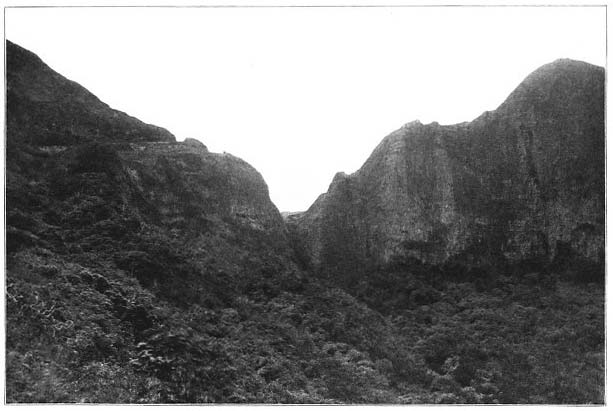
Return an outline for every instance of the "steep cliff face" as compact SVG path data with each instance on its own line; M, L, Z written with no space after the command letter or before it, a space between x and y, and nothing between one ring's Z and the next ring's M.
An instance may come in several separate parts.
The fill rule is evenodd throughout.
M185 229L193 229L195 223L220 223L230 221L269 235L283 237L284 225L279 213L270 200L267 186L259 173L247 163L229 154L210 153L201 143L171 143L132 143L117 150L120 158L125 162L126 171L134 185L150 205L154 206L155 214L161 223L167 226Z
M7 174L7 245L10 252L18 251L30 246L53 243L60 251L73 253L93 252L117 262L119 267L133 272L144 284L160 286L177 280L171 275L162 275L161 268L148 271L134 260L142 245L141 236L156 232L166 241L189 252L193 262L216 261L207 265L207 272L244 273L253 268L252 258L258 258L258 252L275 255L279 271L292 270L284 224L278 211L270 200L265 182L253 167L232 155L211 153L196 139L178 143L168 131L144 123L108 107L85 89L54 72L32 53L7 41L8 135ZM199 287L199 278L190 278L180 288ZM161 267L166 265L161 256L150 256L156 259Z
M111 109L86 90L53 71L33 54L7 41L7 108L6 227L8 319L7 348L12 358L7 368L10 401L78 401L82 398L106 402L134 402L219 401L230 398L233 382L241 378L231 364L240 354L224 352L232 346L244 349L226 329L211 330L212 324L222 317L238 323L236 308L247 301L267 301L281 293L303 289L305 276L295 265L282 218L269 197L267 185L255 169L234 155L210 153L202 143L191 139L178 143L170 133ZM256 372L255 365L243 363L243 375ZM94 368L102 372L87 383L87 375ZM111 391L96 385L101 381L114 387ZM163 381L155 388L147 387L147 381ZM162 357L166 363L153 363Z
M77 263L86 267L104 266L124 281L132 279L161 299L172 303L214 305L227 304L241 288L259 289L256 285L272 275L274 283L300 281L300 276L293 262L282 218L270 199L265 181L253 167L232 155L211 153L202 143L190 139L178 143L168 131L144 123L108 107L85 89L54 72L32 53L7 41L7 225L6 230L9 278L35 253L44 252L61 259L66 264Z
M338 268L408 255L443 259L475 238L498 238L495 223L508 218L491 205L524 192L534 219L554 209L572 227L567 250L582 250L589 256L598 236L588 217L599 213L588 204L565 212L585 216L581 230L575 230L573 217L560 212L558 204L584 193L588 201L599 175L575 173L584 185L558 187L570 173L554 174L525 188L520 183L537 175L548 176L548 165L530 165L543 153L515 140L505 149L525 164L524 174L507 173L517 186L499 184L482 170L481 161L500 173L508 171L473 155L493 129L490 120L452 127L412 124L386 138L358 174L336 176L330 190L304 215L288 214L290 221L310 222L306 248L292 223L289 235L258 171L232 155L211 153L197 140L178 142L167 132L110 109L79 86L59 76L29 52L7 42L8 83L6 177L6 398L7 402L186 403L222 402L281 403L604 403L604 296L597 284L573 284L549 278L497 276L490 292L473 279L442 281L435 267L381 271L353 287L355 298L297 266L310 264L311 251L319 263L338 263ZM565 194L541 198L540 190L550 186ZM560 134L571 140L573 133L560 125ZM581 165L600 170L597 162Z
M540 68L527 77L497 110L488 112L471 122L448 126L412 122L387 136L372 153L361 169L351 175L337 174L329 188L303 215L293 218L297 234L304 238L307 251L314 265L324 269L337 268L354 271L366 266L378 265L411 257L430 263L458 261L472 265L530 262L540 264L571 256L595 262L602 262L604 247L604 69L584 63L568 60L559 60Z

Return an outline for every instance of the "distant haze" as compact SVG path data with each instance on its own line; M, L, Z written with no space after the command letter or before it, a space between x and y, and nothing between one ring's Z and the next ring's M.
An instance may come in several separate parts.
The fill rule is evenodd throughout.
M6 38L36 53L57 72L81 84L111 106L147 122L169 129L180 141L188 136L202 140L212 152L227 151L249 162L261 172L270 189L271 198L281 211L305 210L324 191L337 171L352 172L359 168L383 137L411 120L448 124L472 120L486 110L494 110L531 71L562 56L604 66L606 61L605 7L434 7L378 8L62 8L6 9Z

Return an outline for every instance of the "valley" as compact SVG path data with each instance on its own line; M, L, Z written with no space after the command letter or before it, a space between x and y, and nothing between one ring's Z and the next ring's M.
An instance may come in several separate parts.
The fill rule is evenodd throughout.
M269 199L268 188L259 171L235 156L210 152L202 142L190 139L180 142L168 131L113 110L86 89L55 72L32 53L7 40L6 221L6 401L13 403L131 403L514 404L604 404L605 386L605 251L604 69L573 60L559 60L536 70L496 109L470 122L449 126L412 122L387 136L355 174L337 174L329 187L306 212L281 214Z

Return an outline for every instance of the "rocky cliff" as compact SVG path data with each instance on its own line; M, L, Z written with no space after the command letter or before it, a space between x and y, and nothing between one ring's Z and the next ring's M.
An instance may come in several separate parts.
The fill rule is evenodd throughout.
M604 252L604 69L581 62L561 59L541 67L527 77L495 111L485 113L473 121L449 126L412 122L385 137L360 169L352 175L336 174L328 190L303 215L291 217L297 236L304 240L305 252L313 265L321 269L354 272L366 267L411 258L434 264L453 261L471 265L489 265L501 263L545 264L569 258L602 263Z
M213 401L229 398L237 370L229 365L235 355L222 353L217 338L225 338L226 349L237 341L225 331L211 331L211 323L229 310L235 321L238 301L267 301L280 293L304 288L305 277L295 264L281 215L269 198L268 188L259 172L236 156L209 152L204 144L192 138L180 143L165 129L147 124L107 106L81 86L56 73L31 52L6 41L7 85L6 227L8 322L8 395L11 401L80 401L79 397L107 402L135 402L146 397L148 402ZM86 382L92 366L102 373ZM160 382L157 388L145 387L152 378ZM96 385L106 380L114 389Z
M604 403L604 296L602 287L535 276L514 277L499 273L486 288L472 277L442 281L433 266L379 272L352 288L353 296L307 271L312 251L317 263L338 263L338 268L406 255L443 260L475 240L473 255L487 259L502 252L479 244L476 239L502 240L512 232L540 231L535 246L519 253L545 253L537 246L553 236L589 258L599 246L599 198L592 193L600 186L599 118L594 119L596 137L585 130L583 143L575 140L577 129L566 125L589 122L589 110L578 112L559 106L568 124L555 122L560 113L543 114L539 96L518 88L516 99L525 112L511 104L499 118L545 118L550 124L493 123L487 115L471 124L451 127L412 124L385 139L360 172L353 176L337 175L329 191L304 216L289 214L287 218L309 226L284 225L259 172L232 155L211 153L196 139L178 143L170 133L111 109L80 86L55 73L33 54L7 42L6 261L6 401L29 403L230 403ZM567 170L559 174L542 147L560 147L552 159L590 169L588 173ZM512 130L504 154L480 146L506 129ZM557 139L541 136L539 130L558 130ZM551 220L535 221L542 217L568 222L552 230ZM576 88L551 86L549 94ZM301 226L309 242L304 243L297 233ZM518 244L530 244L531 237L518 237ZM505 182L487 172L504 173ZM584 151L595 154L582 164ZM508 170L520 163L525 169Z
M130 209L144 222L174 229L192 231L206 224L235 224L275 237L282 243L284 239L284 226L280 215L268 197L268 189L260 174L245 162L231 155L211 153L197 140L189 139L184 142L176 142L174 136L164 129L147 124L107 106L81 86L66 79L46 66L36 55L7 41L7 78L8 168L9 206L13 207L11 189L23 190L29 177L37 182L38 189L53 190L48 195L75 196L74 207L87 194L101 193L99 184L108 183L123 210ZM61 178L73 179L72 185L61 187Z

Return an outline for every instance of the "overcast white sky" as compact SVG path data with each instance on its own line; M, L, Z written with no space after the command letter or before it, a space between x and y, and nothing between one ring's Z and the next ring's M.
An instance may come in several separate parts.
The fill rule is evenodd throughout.
M336 171L352 172L359 168L382 138L405 123L416 120L446 124L472 120L486 110L495 109L525 76L541 65L562 57L577 59L604 66L606 50L605 8L521 7L464 7L426 8L69 8L6 9L6 38L36 53L52 68L90 90L109 105L148 122L167 128L180 140L189 137L200 139L214 152L226 151L245 159L261 172L269 186L271 198L282 212L304 210L327 188Z

